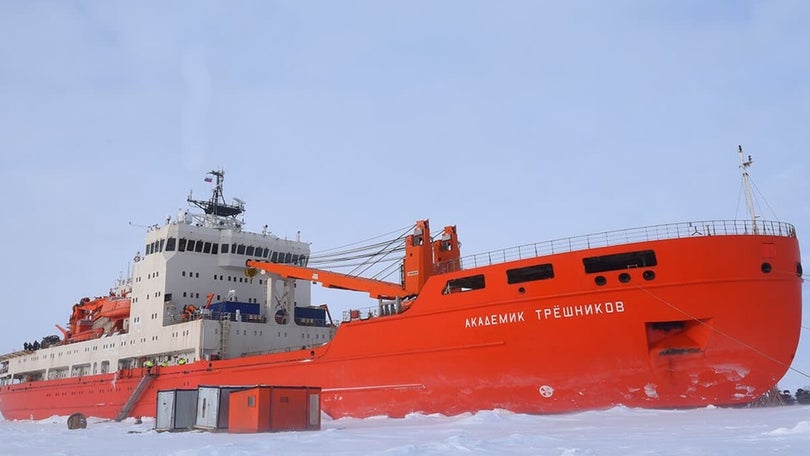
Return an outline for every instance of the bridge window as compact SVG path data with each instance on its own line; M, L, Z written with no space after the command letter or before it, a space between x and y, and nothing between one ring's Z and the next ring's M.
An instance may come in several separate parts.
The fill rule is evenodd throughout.
M447 294L470 291L485 288L485 276L482 274L466 277L448 280L443 290L443 294Z
M229 253L229 244L223 243L221 246L221 251L224 255L225 254Z
M655 252L651 250L645 250L643 251L627 252L623 253L584 258L583 261L586 273L596 273L617 270L622 270L630 268L635 268L656 266L657 262Z
M253 246L248 246L246 249L246 255L248 256L252 256L254 255L255 247Z
M176 238L170 236L167 240L165 250L168 251L173 251L175 250L176 242Z
M554 273L552 264L540 264L521 268L511 269L506 271L508 284L514 284L527 282L554 278Z
M245 245L241 244L240 243L237 247L237 254L244 255L245 253Z
M186 247L187 240L184 238L180 238L179 240L178 247L178 251L182 252L185 251Z
M209 242L205 242L203 246L203 253L211 253L211 243Z

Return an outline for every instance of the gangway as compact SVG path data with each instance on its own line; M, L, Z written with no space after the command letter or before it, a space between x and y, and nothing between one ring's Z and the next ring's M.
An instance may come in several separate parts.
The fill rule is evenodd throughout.
M121 411L115 419L115 421L119 422L127 418L132 409L148 386L149 386L156 376L151 373L147 373L140 381Z

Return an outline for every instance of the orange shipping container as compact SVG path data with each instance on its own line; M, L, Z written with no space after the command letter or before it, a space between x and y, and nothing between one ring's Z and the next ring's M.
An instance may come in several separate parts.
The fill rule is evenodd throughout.
M246 433L303 430L320 430L320 395L321 391L320 387L259 386L230 393L230 414L229 433Z

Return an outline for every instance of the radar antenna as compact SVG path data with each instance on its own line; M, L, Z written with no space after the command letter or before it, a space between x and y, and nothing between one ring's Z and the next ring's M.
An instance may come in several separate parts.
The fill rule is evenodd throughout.
M229 204L224 200L223 191L224 170L213 170L206 174L213 176L216 180L211 196L209 200L199 200L193 199L190 193L187 202L203 210L205 214L204 216L193 216L196 217L201 217L206 225L219 228L224 228L229 226L240 227L241 223L235 218L245 211L245 202L236 198L234 204ZM206 182L210 182L214 179L210 177L206 177Z

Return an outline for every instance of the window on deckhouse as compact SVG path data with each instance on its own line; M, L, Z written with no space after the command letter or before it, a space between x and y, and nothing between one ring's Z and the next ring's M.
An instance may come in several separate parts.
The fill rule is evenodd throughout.
M628 269L629 268L649 267L658 265L654 250L645 250L592 257L582 258L586 273L594 273Z
M506 270L508 284L515 284L554 278L554 273L552 264L541 264L513 269Z
M485 288L485 276L481 274L471 276L448 280L443 290L443 294L447 294L471 291Z

